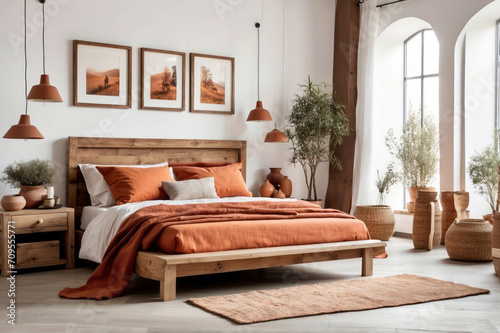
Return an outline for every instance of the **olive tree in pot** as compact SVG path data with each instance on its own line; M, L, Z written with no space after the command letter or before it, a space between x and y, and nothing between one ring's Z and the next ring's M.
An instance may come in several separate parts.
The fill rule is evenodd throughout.
M299 163L303 169L308 192L306 201L318 201L316 182L316 174L319 163L328 162L336 169L342 169L341 161L335 154L335 147L343 143L343 138L350 133L349 123L343 111L345 106L339 101L331 85L325 83L315 84L308 78L307 83L300 86L303 94L295 96L294 104L290 113L287 117L287 125L285 133L292 144L292 153L289 159L290 163L295 164Z
M434 190L434 188L429 187L438 171L439 153L439 137L437 127L432 117L428 116L421 121L420 112L410 111L408 121L403 125L401 136L398 139L391 128L386 137L385 142L389 152L399 160L402 169L398 176L407 187L410 198L410 201L407 206L409 212L413 212L417 193L420 190Z

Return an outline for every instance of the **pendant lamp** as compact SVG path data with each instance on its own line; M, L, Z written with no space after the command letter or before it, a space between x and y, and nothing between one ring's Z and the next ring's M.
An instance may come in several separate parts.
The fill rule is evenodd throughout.
M264 142L268 143L287 142L288 142L287 136L282 132L276 128L274 129L268 133L266 135Z
M61 102L63 101L56 87L51 85L50 84L49 77L45 71L45 0L39 0L40 3L42 3L42 16L43 20L42 27L42 42L43 64L43 73L40 79L40 84L33 86L27 98L32 101L53 102Z
M258 36L258 64L257 68L258 74L258 100L256 104L256 108L252 110L248 116L247 121L271 121L272 118L268 110L264 109L263 106L262 101L260 101L260 23L256 22L255 27L257 28Z
M25 114L21 116L18 125L13 125L3 137L9 139L44 139L43 135L41 134L35 126L31 125L30 120L28 113L28 105L26 97L27 93L27 66L26 33L24 35L24 65L25 87ZM24 31L26 32L26 20L26 0L24 0Z

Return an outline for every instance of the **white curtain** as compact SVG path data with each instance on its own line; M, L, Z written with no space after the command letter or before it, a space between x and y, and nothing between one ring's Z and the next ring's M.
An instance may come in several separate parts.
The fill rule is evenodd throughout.
M361 5L360 37L359 37L357 78L358 94L356 113L356 138L353 177L353 188L351 214L357 205L365 205L376 204L376 196L375 179L373 179L372 160L373 120L374 105L373 101L374 91L374 74L375 52L375 45L378 32L378 8L376 8L377 0L366 0Z

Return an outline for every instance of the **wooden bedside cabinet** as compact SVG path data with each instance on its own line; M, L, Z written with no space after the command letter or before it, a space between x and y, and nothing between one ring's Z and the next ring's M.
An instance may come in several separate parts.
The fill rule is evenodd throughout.
M8 271L36 267L60 265L66 264L66 268L74 268L74 209L63 207L58 209L26 209L10 212L0 209L0 267L2 276L9 276ZM14 268L10 267L9 259L9 242L12 238L12 232L9 233L9 225L16 227L10 229L15 232L16 255Z

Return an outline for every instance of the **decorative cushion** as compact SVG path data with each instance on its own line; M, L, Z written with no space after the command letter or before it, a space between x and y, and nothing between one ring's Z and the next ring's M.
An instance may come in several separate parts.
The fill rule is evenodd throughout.
M115 201L109 187L101 173L95 168L99 165L91 164L79 164L80 169L84 178L86 184L87 190L89 194L92 206L110 206L115 205ZM161 163L152 165L102 165L108 167L112 166L119 167L123 167L146 168L166 166L168 165L168 162ZM172 175L174 170L171 170Z
M167 195L168 195L170 200L185 200L196 199L215 198L219 198L216 193L214 185L214 177L208 177L206 178L185 180L183 181L163 181L162 186Z
M117 206L118 205L134 202L153 200L166 199L166 194L162 187L162 181L175 181L172 177L168 166L147 168L113 167L96 166L96 167L103 176L110 189Z
M210 167L173 166L173 169L176 176L179 181L190 179L197 179L209 177L214 177L215 188L216 192L219 197L248 196L252 196L252 193L248 191L244 180L241 171L242 163L235 163L226 166Z

